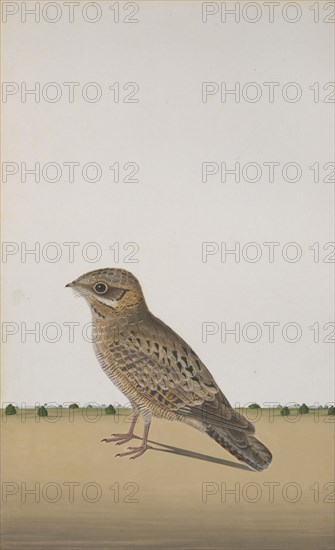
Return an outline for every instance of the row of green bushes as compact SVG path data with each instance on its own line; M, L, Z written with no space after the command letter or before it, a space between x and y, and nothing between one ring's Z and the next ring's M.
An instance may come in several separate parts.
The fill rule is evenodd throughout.
M303 404L297 409L300 414L308 414L310 411L309 407L305 404ZM287 408L286 406L281 409L281 415L284 416L289 416L291 411L288 407ZM329 415L335 415L335 407L333 406L332 406L327 409L328 416Z
M17 411L16 407L9 403L5 410L5 415L16 415ZM41 406L37 408L37 416L44 417L48 416L48 411L45 406ZM309 407L305 404L302 404L298 409L299 414L308 414L310 411ZM116 415L116 410L111 404L105 408L105 414L110 415ZM290 416L290 410L287 406L280 408L281 416ZM335 415L335 406L328 407L328 415ZM256 403L249 405L249 409L258 409L262 408L257 404ZM74 403L69 406L69 409L77 409L79 408L78 404Z
M310 411L309 407L304 403L301 406L293 410L297 410L301 414L308 414ZM286 406L280 408L281 415L284 416L289 416L290 414L290 409ZM328 411L328 415L335 415L335 406L330 406L332 407L325 407ZM258 409L262 408L256 403L249 405L248 409Z
M39 408L38 406L36 412L38 416L43 417L47 417L48 415L48 411L46 407L44 406L40 406ZM13 415L17 414L17 410L16 407L11 404L9 404L5 409L5 414L8 415ZM105 413L108 415L115 415L116 411L114 407L110 404L109 406L105 408ZM78 409L79 407L76 403L69 405L69 409Z

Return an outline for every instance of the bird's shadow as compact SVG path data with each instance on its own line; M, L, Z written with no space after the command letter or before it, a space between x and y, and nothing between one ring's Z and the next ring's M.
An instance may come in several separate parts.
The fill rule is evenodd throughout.
M148 443L160 446L158 447L160 448L148 446L152 450L174 454L186 457L209 462L242 470L253 472L253 471L245 465L237 463L227 460L200 453L177 447L149 440L148 439Z

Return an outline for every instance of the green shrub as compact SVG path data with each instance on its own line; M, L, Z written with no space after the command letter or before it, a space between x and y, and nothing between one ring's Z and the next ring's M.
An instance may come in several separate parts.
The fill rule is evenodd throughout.
M10 404L6 407L5 412L5 414L8 415L13 415L17 414L17 411L15 407L11 404Z
M46 408L44 406L40 406L42 407L39 407L37 411L37 415L41 417L46 417L48 416L48 412Z
M107 408L106 406L105 413L108 415L115 415L116 413L116 411L114 407L110 404Z
M74 403L73 402L70 406L69 404L69 409L77 409L79 408L78 404Z
M281 415L284 416L289 416L290 414L290 410L289 408L285 406L285 408L284 406L281 410Z
M307 414L309 413L309 409L307 405L304 402L299 408L299 410L298 408L300 414Z
M335 407L333 406L332 406L328 408L328 415L335 415Z
M261 408L260 405L257 404L257 403L253 403L249 405L248 408L253 409L259 409Z

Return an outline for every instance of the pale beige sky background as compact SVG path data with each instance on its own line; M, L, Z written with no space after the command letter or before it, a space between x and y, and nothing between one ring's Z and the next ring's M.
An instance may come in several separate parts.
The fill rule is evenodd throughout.
M333 86L333 26L324 20L329 12L321 6L318 21L312 1L298 4L298 12L276 8L272 24L264 2L244 13L240 2L241 21L220 22L220 11L202 21L202 10L219 11L221 3L163 2L114 3L106 1L90 6L85 1L73 10L74 21L69 23L69 8L62 2L37 15L24 15L21 3L12 2L3 15L3 32L4 128L7 138L3 153L3 170L4 227L3 271L6 293L3 302L3 373L2 402L126 402L100 369L91 345L82 336L83 327L90 322L90 312L84 301L76 300L63 285L85 272L106 266L127 268L139 278L150 309L187 340L204 361L231 402L327 402L333 400L333 346L330 342L333 326L332 248L326 244L333 240L332 226L333 182L324 180L332 171L333 127ZM219 172L202 181L202 162L211 162L214 172L225 162L229 168L240 162L242 180L221 182ZM202 261L202 242L219 243L212 250L241 243L240 263L229 256L224 264L218 252ZM243 166L257 162L262 172L258 182L243 180ZM228 94L226 103L220 101L220 87L225 81L229 89L240 83L240 102ZM230 328L240 322L240 342L232 335L221 341L223 322ZM273 263L268 260L268 248L263 242L278 242ZM202 82L211 82L214 93L202 101ZM269 182L267 163L277 162L274 181ZM98 165L101 181L89 182L94 176L94 166L84 168L87 163ZM41 253L35 257L24 253L40 242ZM123 181L138 165L137 182ZM23 174L39 162L40 182L35 174ZM293 182L294 170L286 164L297 163L300 181ZM69 342L69 323L79 323L74 330L74 342ZM68 163L80 163L74 167L74 181L70 183ZM269 324L276 323L273 342L269 341ZM274 83L274 100L269 102L269 82ZM69 244L75 242L73 262L69 260ZM258 263L249 261L255 252L262 255ZM257 248L242 248L249 242L259 243ZM120 182L112 181L119 165ZM297 249L302 258L290 263ZM90 261L98 250L100 258L95 262ZM206 327L215 333L204 338ZM301 100L293 102L294 95L301 92ZM88 101L101 92L100 101ZM255 177L251 166L246 178ZM73 101L69 101L69 89L73 89ZM252 102L255 93L260 94L258 102ZM37 95L25 93L34 87ZM296 242L296 250L285 245ZM36 334L26 334L35 326Z

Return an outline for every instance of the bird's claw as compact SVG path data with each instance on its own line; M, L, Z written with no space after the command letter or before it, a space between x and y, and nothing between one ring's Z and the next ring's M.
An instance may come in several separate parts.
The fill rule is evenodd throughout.
M105 438L100 441L103 442L107 442L105 443L113 442L117 445L121 445L129 441L134 438L139 439L139 437L133 434L132 435L126 434L111 434L113 435L109 438Z
M123 453L119 453L115 456L117 457L121 457L130 455L134 455L129 457L131 458L129 459L134 459L144 454L148 447L145 445L146 446L134 447L128 447L129 450Z

